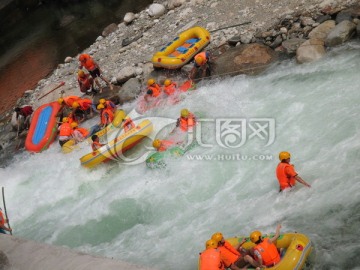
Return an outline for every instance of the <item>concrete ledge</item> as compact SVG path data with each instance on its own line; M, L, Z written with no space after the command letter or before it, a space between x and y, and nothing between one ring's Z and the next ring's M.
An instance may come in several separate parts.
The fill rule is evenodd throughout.
M96 270L100 269L113 270L155 270L148 268L138 266L124 262L101 257L94 256L61 247L58 247L23 239L8 235L0 234L0 250L3 253L1 257L5 260L2 269L7 269L6 256L11 269L22 270L37 270L41 269L46 270Z

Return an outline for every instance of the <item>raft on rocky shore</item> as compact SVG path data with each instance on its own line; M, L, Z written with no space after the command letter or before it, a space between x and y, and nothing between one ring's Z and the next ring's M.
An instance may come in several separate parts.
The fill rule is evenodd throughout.
M199 26L195 26L182 32L164 47L159 51L154 54L152 61L154 67L160 67L168 69L176 69L180 68L187 63L199 52L210 43L210 33L204 28Z

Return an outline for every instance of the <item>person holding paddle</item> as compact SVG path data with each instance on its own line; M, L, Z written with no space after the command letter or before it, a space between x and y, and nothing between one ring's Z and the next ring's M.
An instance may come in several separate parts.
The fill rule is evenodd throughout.
M9 228L4 225L7 224L8 224L8 220L5 218L1 208L0 209L0 233L5 234L7 234L6 231L11 232L12 232L12 230L9 226Z

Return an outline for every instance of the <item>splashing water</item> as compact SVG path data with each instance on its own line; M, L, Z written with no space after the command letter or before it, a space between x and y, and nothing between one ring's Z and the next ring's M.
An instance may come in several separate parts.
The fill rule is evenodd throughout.
M0 176L6 189L8 210L16 236L68 247L90 253L118 259L159 269L196 269L198 253L203 250L204 243L216 231L220 231L227 237L246 235L255 229L269 233L274 231L277 223L282 222L282 232L295 231L308 235L314 244L316 253L314 269L355 269L359 264L360 242L356 237L360 227L360 192L359 169L360 137L359 106L360 64L359 43L351 43L328 53L327 57L316 63L298 65L292 61L279 63L265 74L254 77L241 76L212 82L187 95L181 103L147 113L152 116L162 116L176 119L181 108L187 108L213 121L201 122L201 142L212 147L198 146L181 158L167 161L167 168L160 170L150 170L144 163L133 166L115 162L102 164L92 171L81 168L78 157L90 151L89 147L67 155L62 154L57 142L42 154L22 153L16 156L12 164L0 170ZM278 153L285 150L292 153L292 161L301 176L313 186L310 190L299 183L293 191L279 194L275 171ZM239 138L235 131L240 122L245 129Z

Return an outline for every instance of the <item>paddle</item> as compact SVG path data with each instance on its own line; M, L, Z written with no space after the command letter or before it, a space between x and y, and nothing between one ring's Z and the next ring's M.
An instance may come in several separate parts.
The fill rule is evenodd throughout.
M60 84L45 94L38 98L38 100L39 100L46 96L52 92L59 88L65 84L65 82L60 82Z
M229 26L224 27L209 31L211 33L221 30L234 27L244 25L249 24L252 22L250 21L242 23Z
M2 188L2 192L3 202L4 210L7 221L7 222L9 229L11 229L10 222L9 224L9 219L7 213L5 201L4 188L3 186ZM12 231L10 231L11 236L12 235Z

